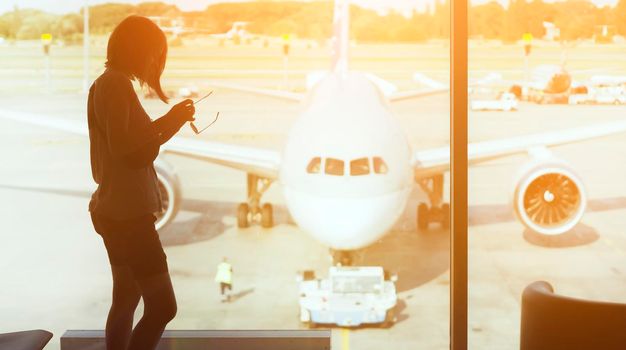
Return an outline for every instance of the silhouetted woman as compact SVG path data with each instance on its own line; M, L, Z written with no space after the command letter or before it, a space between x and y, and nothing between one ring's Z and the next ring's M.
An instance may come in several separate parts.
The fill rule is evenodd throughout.
M113 280L112 303L106 325L106 349L154 349L167 323L174 318L177 308L165 255L155 227L155 213L162 211L161 197L153 162L159 153L160 146L168 140L188 121L192 121L195 112L192 101L186 100L176 105L163 117L152 121L142 107L130 81L137 80L151 89L166 103L167 98L161 88L160 79L166 62L167 42L164 33L148 18L131 15L118 25L109 38L105 71L91 86L88 99L88 118L92 174L99 188L93 193L89 206L95 230L102 236L110 262ZM145 306L143 316L133 330L133 314L141 297Z

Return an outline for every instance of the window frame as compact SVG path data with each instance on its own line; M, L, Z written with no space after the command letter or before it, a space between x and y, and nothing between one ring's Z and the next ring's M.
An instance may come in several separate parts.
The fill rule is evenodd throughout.
M453 0L451 4L450 21L450 123L450 193L451 201L450 230L450 337L450 350L467 350L468 338L468 200L468 69L468 0Z

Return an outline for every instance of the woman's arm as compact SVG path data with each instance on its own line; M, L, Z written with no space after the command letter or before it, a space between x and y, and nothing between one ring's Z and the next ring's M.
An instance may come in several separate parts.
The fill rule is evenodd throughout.
M135 151L128 154L126 158L129 165L134 168L144 167L154 162L159 153L160 146L173 137L187 121L189 121L195 111L191 100L186 100L174 106L166 115L151 122L151 134L154 135L151 140Z
M151 140L136 150L128 154L125 158L128 165L133 168L141 168L153 163L159 154L160 146L173 137L184 124L185 120L180 121L169 117L166 115L152 122L151 127L154 135Z
M153 127L160 136L160 144L162 145L173 137L180 129L184 125L187 120L173 119L168 118L168 113L160 118L157 119L152 122Z
M103 114L103 124L109 150L111 155L125 163L130 167L135 168L143 167L154 161L158 155L160 145L168 140L189 120L193 120L194 109L192 100L186 100L174 106L166 115L151 123L148 127L141 130L129 130L132 103L138 103L130 80L122 76L110 76L104 81L100 81L96 89L95 100L96 107L100 107L99 113Z

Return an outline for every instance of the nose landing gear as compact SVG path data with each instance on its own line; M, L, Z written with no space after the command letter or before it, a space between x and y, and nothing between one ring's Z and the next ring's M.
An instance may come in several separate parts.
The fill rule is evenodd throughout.
M361 262L362 255L362 251L356 250L336 250L330 249L330 254L332 261L332 266L354 266Z
M448 229L450 222L450 208L449 204L443 202L443 187L444 179L443 174L417 180L420 186L428 196L430 205L422 202L417 206L417 226L418 230L423 231L427 230L432 222L439 223L443 229Z
M237 224L238 228L248 228L252 222L259 222L263 228L270 228L274 226L273 213L273 206L269 203L265 203L261 205L261 198L264 192L268 189L272 182L270 179L260 177L252 174L247 174L247 183L248 201L240 203L237 210Z
M450 207L448 203L444 203L439 206L433 206L429 207L426 203L419 203L417 210L417 226L419 230L423 231L428 229L430 224L434 222L439 223L443 229L448 229L450 222Z

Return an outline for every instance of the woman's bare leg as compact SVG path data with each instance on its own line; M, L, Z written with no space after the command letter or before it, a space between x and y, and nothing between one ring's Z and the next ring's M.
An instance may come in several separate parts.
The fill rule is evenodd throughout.
M107 350L113 350L126 349L130 339L133 323L133 316L141 295L132 272L127 266L121 265L111 265L113 280L113 297L112 305L109 312L106 325L106 346Z
M128 346L128 350L147 350L154 349L159 341L167 323L175 317L177 311L177 307L174 293L169 273L161 274L137 281L143 299L144 307L144 315L133 330L130 342Z

